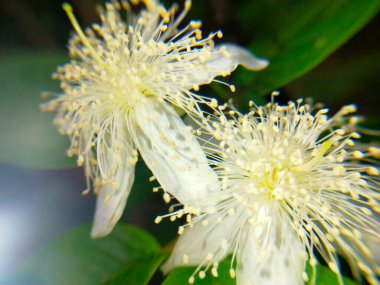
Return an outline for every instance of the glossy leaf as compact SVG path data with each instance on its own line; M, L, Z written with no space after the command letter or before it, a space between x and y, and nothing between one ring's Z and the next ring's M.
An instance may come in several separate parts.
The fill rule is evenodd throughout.
M354 56L346 57L340 56L338 63L334 62L325 62L309 73L296 80L287 86L286 90L292 92L290 93L313 98L317 102L322 102L329 106L340 106L347 104L355 103L359 105L359 110L361 113L363 109L366 115L370 111L377 113L376 104L376 100L378 93L378 74L380 74L380 50L371 50L368 52L363 52Z
M338 285L340 284L337 277L335 273L331 271L328 267L320 265L317 265L316 269L316 273L317 272L315 285ZM346 277L343 277L344 284L347 285L359 285L356 282ZM309 279L311 279L311 267L307 266L307 272L309 276ZM311 285L311 282L308 282L307 285Z
M256 96L266 94L285 85L294 79L304 74L320 63L329 55L345 42L369 21L377 12L380 6L380 1L365 0L361 1L331 1L327 0L317 1L308 0L295 2L288 0L251 1L239 7L242 28L245 34L250 32L252 40L251 49L257 55L270 59L270 66L264 71L254 74L241 70L236 76L237 86L241 88L247 100L252 99Z
M0 58L0 149L0 161L20 166L47 168L64 167L74 165L73 161L67 158L65 151L69 146L69 139L60 135L52 123L53 118L53 114L42 113L39 109L40 102L43 102L40 95L43 91L58 91L58 83L51 80L51 74L55 69L58 64L62 64L67 60L62 54L50 53L30 53L12 54Z
M161 263L165 256L161 251L159 244L152 236L142 230L132 226L122 225L118 225L109 236L101 239L91 240L89 236L91 227L86 225L73 230L63 237L58 239L48 246L42 249L40 253L29 260L17 284L62 285L86 285L115 284L142 285L147 284L150 279Z
M230 263L231 259L229 257L219 264L218 271L218 277L213 277L210 272L207 272L205 278L201 279L196 275L194 276L195 280L194 284L199 285L235 285L235 279L231 278L229 274L230 267ZM170 272L165 280L161 285L169 285L188 284L189 279L195 271L197 269L194 267L179 267Z

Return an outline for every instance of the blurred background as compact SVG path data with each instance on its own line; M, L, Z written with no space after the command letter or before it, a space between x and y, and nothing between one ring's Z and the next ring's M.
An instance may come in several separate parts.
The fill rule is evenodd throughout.
M57 66L67 62L66 43L73 29L61 8L62 2L57 0L0 0L0 284L12 284L11 278L19 265L28 257L36 253L40 248L77 225L91 222L94 209L94 195L84 197L80 194L85 188L83 173L65 154L68 144L68 139L59 135L52 123L53 114L44 114L39 111L39 104L43 101L40 96L41 91L58 91L58 83L51 80L50 75ZM262 73L252 74L240 68L227 81L236 85L237 91L233 96L235 105L242 110L246 110L247 102L252 99L260 103L267 102L271 90L281 90L280 102L301 97L312 97L316 101L325 103L334 112L345 104L355 103L359 108L358 113L366 117L365 126L379 129L380 87L380 17L378 13L380 1L375 0L351 1L347 0L321 1L193 0L193 7L187 19L202 19L204 34L221 29L224 33L223 41L237 43L250 48L256 55L270 59L271 66ZM149 231L164 245L175 237L176 225L165 221L159 227L153 223L154 217L167 211L161 200L161 194L152 193L153 184L147 181L151 175L143 163L139 161L136 179L123 221L137 225ZM97 20L95 5L104 2L92 0L77 0L71 2L79 22L84 27ZM228 88L214 84L199 91L203 94L217 97L221 102L231 97ZM167 8L174 1L165 1Z

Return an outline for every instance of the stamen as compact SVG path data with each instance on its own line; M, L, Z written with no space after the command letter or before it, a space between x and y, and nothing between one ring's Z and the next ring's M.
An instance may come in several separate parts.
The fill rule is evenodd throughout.
M154 9L156 6L154 2L155 1L149 0L143 0L144 3L148 10L154 10Z
M82 30L75 17L72 6L71 5L67 3L63 3L62 7L63 9L66 13L69 19L72 24L74 29L78 35L82 42L88 49L90 53L97 62L102 65L109 71L111 70L109 68L92 46L87 37Z
M297 171L305 171L316 163L323 158L324 154L331 148L332 144L332 142L328 141L327 142L323 142L321 150L318 153L315 157L308 162L302 165L295 167L292 168L292 170Z

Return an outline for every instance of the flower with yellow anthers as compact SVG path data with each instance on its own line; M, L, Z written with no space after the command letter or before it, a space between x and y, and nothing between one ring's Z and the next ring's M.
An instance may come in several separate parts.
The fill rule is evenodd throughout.
M207 196L207 203L201 203L199 208L185 207L168 215L172 217L187 215L187 224L179 228L180 237L171 256L162 269L167 272L177 265L199 265L188 281L192 284L197 276L204 278L207 270L217 277L219 262L232 253L230 275L237 278L237 285L301 285L309 278L305 272L306 260L315 268L317 261L314 254L316 250L342 282L338 261L338 253L345 257L356 277L363 275L370 284L379 284L375 275L380 273L373 256L363 240L370 236L379 241L380 222L375 216L379 211L379 168L373 165L372 156L380 153L378 148L354 144L360 135L353 131L355 118L346 116L356 109L352 105L344 107L334 117L328 118L326 109L318 109L300 101L281 106L272 102L263 107L254 107L249 114L243 115L233 109L203 122L200 138L204 140L204 149L220 180L221 191L214 191ZM313 273L312 283L316 277Z
M268 62L256 58L247 51L237 46L229 44L215 47L213 40L214 36L221 37L221 32L214 33L203 39L200 29L200 22L193 21L183 28L177 28L190 8L192 1L186 1L184 10L175 18L176 6L167 11L158 1L146 0L142 3L147 7L137 15L132 13L131 5L126 1L107 3L104 10L100 14L101 24L95 24L83 32L73 14L71 6L67 4L63 6L76 32L69 42L70 57L75 58L69 63L59 68L53 78L60 80L63 93L42 106L45 111L57 111L55 123L62 133L69 135L71 139L71 146L68 152L69 156L78 156L78 166L84 166L88 187L84 194L88 193L91 186L98 196L92 236L97 237L108 234L122 214L134 179L134 171L139 152L165 191L164 200L170 199L169 193L184 203L191 204L207 193L208 185L218 179L209 167L205 156L196 140L189 129L181 120L174 107L193 114L199 110L198 103L204 103L216 108L216 101L195 94L191 89L197 90L199 85L212 82L216 76L230 74L240 63L252 70L260 70L266 66ZM139 1L134 0L131 4L138 5ZM127 21L123 21L123 14L127 15Z

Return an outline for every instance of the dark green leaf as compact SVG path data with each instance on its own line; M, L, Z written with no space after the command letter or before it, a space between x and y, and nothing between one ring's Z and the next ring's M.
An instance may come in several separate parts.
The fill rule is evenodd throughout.
M18 284L61 285L90 285L111 284L144 285L148 282L166 255L162 252L158 243L152 236L138 228L132 226L122 225L118 225L109 236L101 239L91 240L89 236L91 227L86 225L73 230L63 237L57 240L45 248L37 255L30 259L23 270L21 280L18 280Z
M342 106L342 104L358 103L364 107L368 107L364 110L368 114L368 110L376 104L375 100L378 94L378 74L380 74L380 51L376 51L364 52L354 56L343 58L343 61L337 63L333 61L329 62L325 62L311 72L291 83L286 89L293 94L298 94L305 97L311 97L317 102L322 102L329 106ZM366 106L369 102L371 106Z
M232 279L229 274L231 258L228 258L219 264L218 271L218 277L214 277L208 272L204 279L200 279L196 274L194 284L199 285L235 285L235 279ZM162 284L163 285L169 285L188 284L189 279L195 271L196 267L181 267L175 269L170 273Z
M263 95L283 86L294 79L304 74L317 65L352 36L374 16L379 9L380 1L367 0L359 1L351 1L343 0L331 1L327 0L317 1L310 0L302 1L281 0L281 1L271 0L267 1L252 1L240 7L239 14L242 18L242 27L246 28L244 32L252 34L253 30L251 50L257 54L270 60L270 66L265 70L253 75L240 69L237 78L240 84L248 89L243 93L252 99L256 96Z
M74 165L72 161L67 158L65 151L69 146L69 139L60 135L52 123L53 118L53 114L40 113L39 104L43 101L40 95L42 91L54 91L58 90L57 83L51 80L51 74L55 69L57 64L63 64L66 60L62 54L50 53L21 53L0 57L0 96L1 100L0 109L0 161L22 166L47 168L63 167Z

